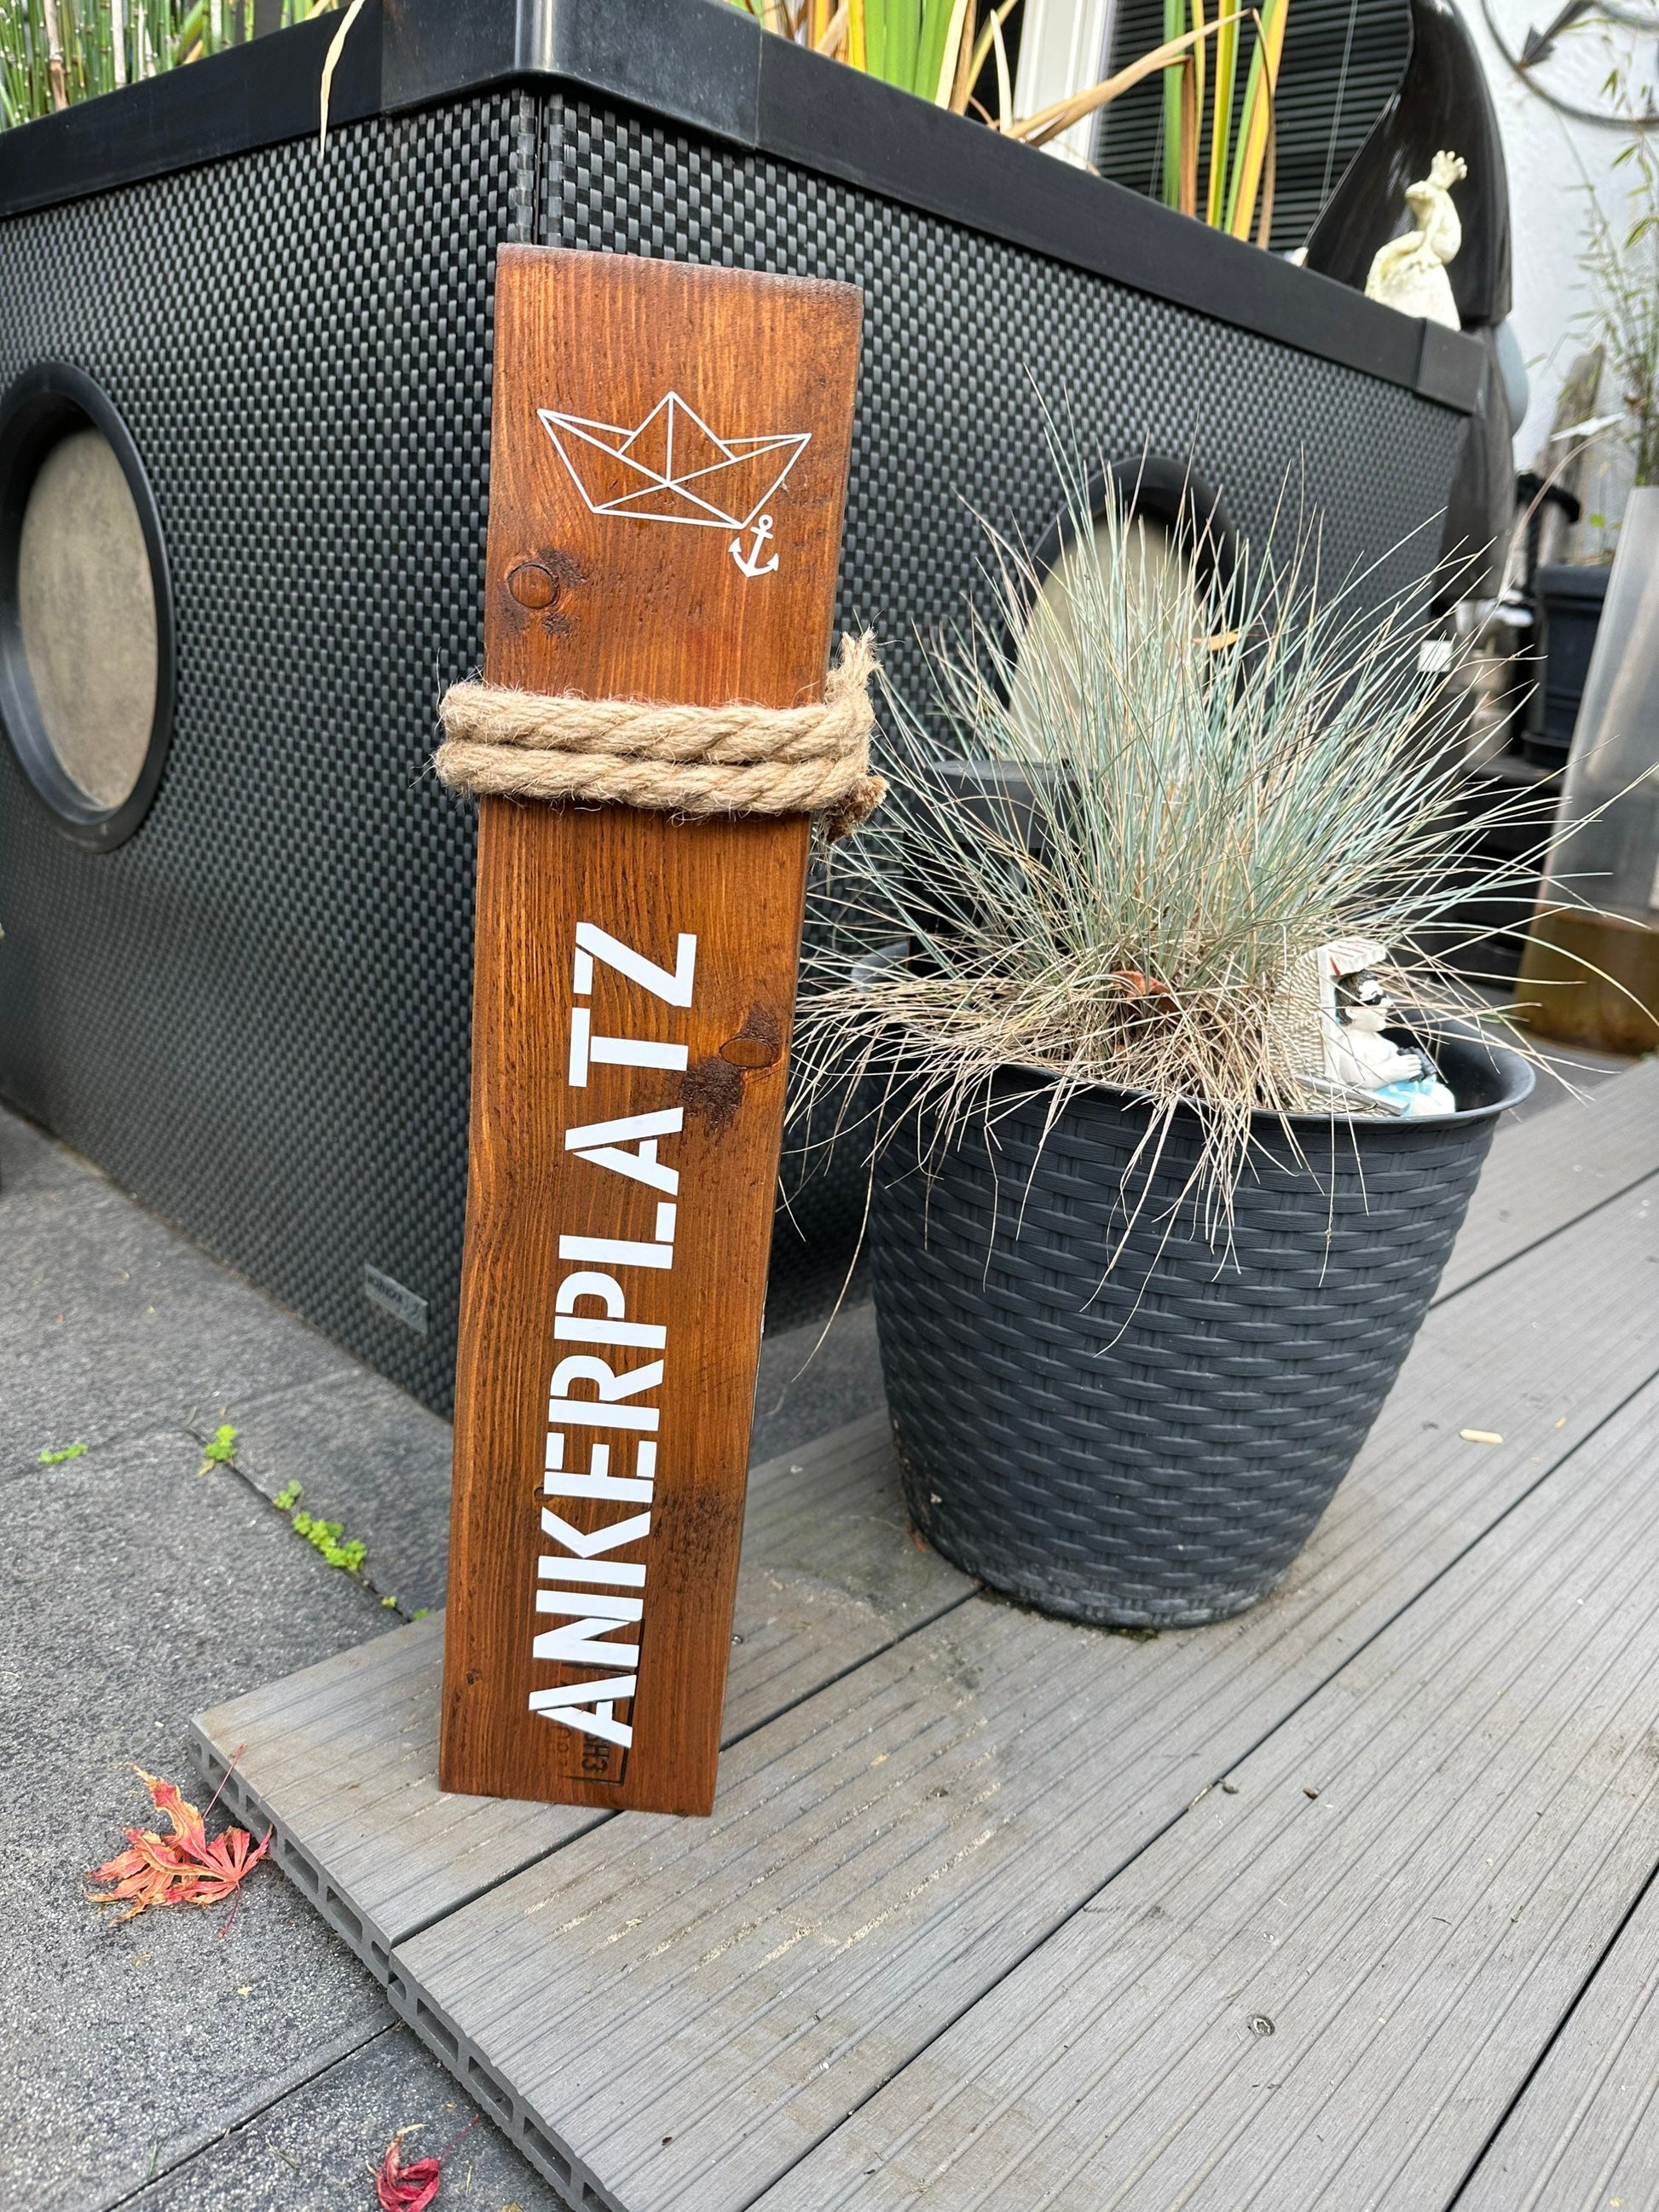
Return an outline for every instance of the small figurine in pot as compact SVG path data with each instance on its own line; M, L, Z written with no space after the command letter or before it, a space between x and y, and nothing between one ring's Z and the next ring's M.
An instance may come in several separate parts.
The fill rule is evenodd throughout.
M1334 979L1334 1021L1328 1027L1326 1061L1329 1079L1352 1090L1366 1091L1412 1117L1451 1114L1456 1110L1455 1099L1425 1054L1394 1043L1384 1033L1396 1014L1396 1006L1375 974L1367 967L1337 975Z

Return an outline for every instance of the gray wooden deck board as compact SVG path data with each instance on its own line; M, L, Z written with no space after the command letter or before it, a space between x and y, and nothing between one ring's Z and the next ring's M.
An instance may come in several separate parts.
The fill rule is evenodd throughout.
M1088 2206L1094 2212L1385 2206L1420 2212L1447 2205L1659 1856L1659 1498L1651 1478L1659 1390L1650 1388L1230 1777L1089 1903L1089 1906L760 2201L767 2212L927 2206L935 2212Z
M276 1826L276 1851L287 1869L382 1978L396 1941L547 1853L603 1815L440 1795L434 1784L442 1615L203 1716L194 1731L197 1759L245 1822ZM880 1416L754 1472L745 1535L745 1563L724 1735L729 1742L885 1641L880 1620L906 1628L926 1618L950 1571L895 1541L903 1521ZM1575 1104L1503 1131L1438 1295L1442 1298L1605 1200L1638 1170L1659 1164L1659 1064L1628 1076L1598 1096L1593 1121Z
M1236 1623L1143 1644L1079 1630L975 1598L750 1736L723 1759L720 1798L708 1824L628 1817L565 1848L399 1948L392 1994L462 2070L492 2083L543 2146L631 2212L724 2212L750 2203L1011 1971L1178 1815L1205 1784L1244 1757L1658 1369L1659 1224L1639 1193L1615 1202L1433 1313L1376 1430L1310 1551L1278 1595ZM1502 1431L1500 1447L1463 1443L1463 1425Z
M1457 2201L1457 2212L1602 2212L1609 2205L1647 2212L1659 2203L1659 1886L1656 1880L1648 1890Z
M601 1812L441 1794L435 1786L442 1619L435 1615L198 1717L192 1733L195 1755L216 1787L240 1748L224 1796L246 1823L276 1826L278 1861L383 1979L392 1946L406 1933L611 1816ZM878 1414L756 1471L751 1477L724 1726L728 1743L956 1603L972 1588L967 1578L910 1540L883 1417Z
M1581 1101L1569 1100L1509 1127L1502 1127L1439 1286L1443 1297L1538 1243L1596 1206L1659 1170L1659 1058L1639 1064Z

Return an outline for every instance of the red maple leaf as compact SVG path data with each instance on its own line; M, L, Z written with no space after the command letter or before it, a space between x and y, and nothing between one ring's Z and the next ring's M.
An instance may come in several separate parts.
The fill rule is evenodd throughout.
M401 2159L400 2142L414 2128L399 2129L386 2148L376 2179L377 2201L384 2212L423 2212L435 2197L441 2182L441 2160L436 2157L419 2159L406 2164Z
M233 1826L216 1838L179 1846L198 1870L185 1887L181 1900L206 1905L222 1902L237 1893L251 1869L267 1855L271 1839L270 1832L255 1846L248 1831Z
M375 2176L377 2200L382 2212L426 2212L439 2191L443 2161L462 2137L477 2122L477 2114L438 2156L403 2162L400 2143L415 2127L400 2128L390 2141Z
M117 1916L118 1921L131 1920L151 1905L179 1901L178 1891L187 1870L179 1862L174 1840L149 1831L127 1829L129 1848L94 1870L89 1879L114 1885L101 1893L88 1893L88 1899L100 1906L127 1902L131 1909Z
M247 1830L232 1826L213 1839L207 1838L204 1814L183 1798L177 1786L134 1767L150 1793L155 1808L166 1817L172 1833L132 1828L125 1830L129 1847L93 1871L90 1880L112 1885L101 1893L88 1893L89 1901L101 1906L122 1903L130 1908L116 1917L124 1923L155 1905L189 1903L210 1905L238 1894L249 1871L269 1850L270 1833L256 1847Z

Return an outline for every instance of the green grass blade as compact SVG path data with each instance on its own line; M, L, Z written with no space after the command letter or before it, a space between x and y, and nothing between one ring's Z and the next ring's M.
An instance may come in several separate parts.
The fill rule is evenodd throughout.
M1181 94L1185 67L1184 60L1163 70L1162 199L1170 208L1180 205ZM1182 35L1188 28L1187 0L1164 0L1164 35L1166 42Z

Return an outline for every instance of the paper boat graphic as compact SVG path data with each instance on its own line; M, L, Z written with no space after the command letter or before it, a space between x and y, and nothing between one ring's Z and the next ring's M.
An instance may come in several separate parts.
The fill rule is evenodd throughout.
M721 439L672 390L634 429L544 408L538 413L581 497L592 513L698 526L744 530L781 484L811 440L811 433Z

